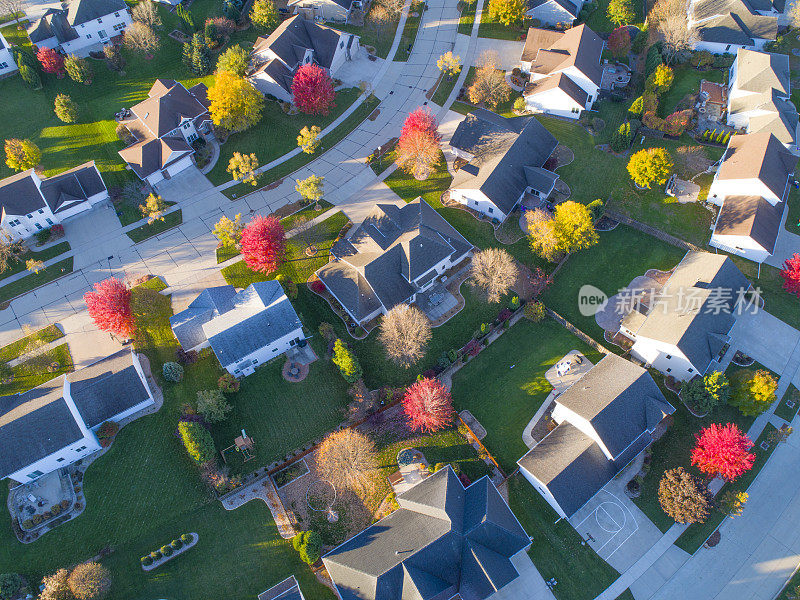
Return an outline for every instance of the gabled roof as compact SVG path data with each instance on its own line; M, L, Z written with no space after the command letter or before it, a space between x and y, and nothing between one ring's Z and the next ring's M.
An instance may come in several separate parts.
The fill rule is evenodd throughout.
M583 108L586 104L588 99L588 93L564 73L558 73L545 78L532 81L526 84L523 94L525 97L534 96L538 94L555 89L559 89Z
M332 262L319 270L317 275L342 304L358 319L369 315L382 305L388 310L410 298L419 287L415 282L428 275L434 267L448 257L455 260L470 251L472 245L420 197L404 206L377 204L350 237L337 241L330 253L340 261Z
M80 37L74 27L110 14L127 10L127 6L124 0L72 0L63 4L63 8L51 8L45 11L42 17L29 25L27 29L30 40L35 44L54 37L60 43L64 43Z
M24 393L0 397L0 475L1 479L79 440L84 437L79 425L63 397L63 380L59 377Z
M261 65L252 72L251 75L261 72L265 73L271 79L285 90L290 93L293 80L293 73L280 59L274 58Z
M758 93L762 93L768 89L774 89L780 92L783 96L787 97L791 94L790 85L789 59L787 55L764 52L741 48L737 50L736 65L736 76L733 85L736 89Z
M528 10L534 10L540 6L552 2L562 8L572 16L578 18L579 10L576 4L570 0L529 0L527 4Z
M754 38L774 40L777 35L778 21L777 16L763 16L759 14L744 0L694 0L691 5L693 27L697 34L700 41L717 43L754 46Z
M635 333L638 338L644 337L677 346L700 373L704 373L723 345L735 320L735 304L739 297L739 290L746 291L751 284L726 255L690 251L685 256L662 289L659 300Z
M585 25L585 23L564 32L552 31L533 27L529 28L521 58L522 62L531 62L530 69L532 73L548 75L573 66L577 69L596 85L600 85L602 76L601 59L604 42L599 36Z
M45 202L32 176L33 168L0 180L0 205L5 215L26 215L45 206Z
M773 253L780 227L786 202L782 201L774 205L759 196L726 196L715 225L714 234L719 235L742 236L751 238L769 253Z
M67 18L71 25L75 26L110 14L127 10L127 5L124 0L71 0L67 5Z
M303 596L298 583L293 574L286 579L258 595L257 600L303 600Z
M722 180L758 179L779 198L783 198L786 189L789 176L794 173L798 158L789 152L774 135L767 131L733 136L730 140L727 149L717 173L716 178Z
M400 508L325 555L323 560L343 600L432 600L449 599L458 593L463 600L483 600L519 576L509 558L529 545L530 539L492 483L486 476L465 489L449 465L397 497Z
M239 292L231 299L229 309L204 323L202 329L212 348L223 366L236 363L257 350L263 348L298 329L302 329L302 324L279 282L272 280L263 282L256 282Z
M163 138L148 138L136 142L124 149L119 151L120 155L136 174L142 179L166 167L194 151L192 147L181 137L165 137Z
M233 301L236 296L236 289L230 285L225 285L205 289L191 302L187 308L170 317L170 325L176 337L183 348L187 350L195 347L208 340L203 330L203 325L212 319L230 310L233 306Z
M160 138L168 134L180 125L183 119L194 119L207 113L207 107L181 84L169 79L157 79L148 94L149 98L131 107L132 111L147 129L152 137ZM200 90L197 85L192 90ZM204 98L207 90L203 94Z
M150 399L149 393L142 381L134 365L134 358L131 350L124 349L89 366L66 376L69 386L69 392L84 422L89 428L93 428L114 417Z
M314 61L319 65L329 69L331 65L342 32L303 18L300 13L282 22L268 37L259 37L254 44L253 53L257 54L269 49L283 61L288 68L293 70L300 64L308 50L313 50Z
M480 189L499 209L508 214L529 185L524 167L542 167L558 145L557 141L538 120L532 117L505 118L484 109L476 109L466 116L458 126L451 139L450 145L475 157L455 174L451 188Z
M608 354L555 400L588 421L615 459L644 432L651 432L665 416L674 412L674 408L667 402L654 380L646 370L616 355Z

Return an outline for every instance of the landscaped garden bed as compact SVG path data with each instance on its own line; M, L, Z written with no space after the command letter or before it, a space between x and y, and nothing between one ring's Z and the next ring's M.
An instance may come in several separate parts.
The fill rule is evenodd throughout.
M199 540L198 533L186 533L175 539L140 559L141 566L144 571L149 571L153 570L183 553L195 546Z

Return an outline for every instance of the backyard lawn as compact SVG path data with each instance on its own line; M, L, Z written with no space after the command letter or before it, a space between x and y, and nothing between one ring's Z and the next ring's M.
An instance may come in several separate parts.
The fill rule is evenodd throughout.
M487 436L482 441L508 474L516 470L516 461L528 451L521 437L523 430L553 388L544 377L545 372L572 349L580 350L595 365L603 355L591 349L552 319L547 319L537 324L523 319L458 371L453 378L452 394L456 410L468 409L487 431Z
M620 224L614 230L599 233L600 241L596 246L578 252L571 256L557 274L554 283L544 293L541 298L544 303L594 339L603 343L603 332L593 316L584 316L579 312L578 298L581 287L588 284L597 287L610 297L631 282L636 276L643 275L650 268L668 270L677 265L686 252L632 228Z
M663 118L675 111L680 101L688 95L696 95L699 91L702 80L718 83L723 83L726 79L727 69L710 69L706 71L700 71L688 64L674 67L674 78L672 86L660 97L658 107L658 114Z
M508 480L510 505L521 524L533 541L529 554L541 576L546 580L553 578L558 582L552 592L558 600L592 600L619 577L619 573L599 557L566 520L560 519L552 508L519 473ZM633 599L628 591L618 597L624 600Z
M0 517L0 572L20 572L37 585L41 576L63 566L67 567L96 555L103 548L109 546L113 553L102 561L112 572L114 600L132 600L145 597L191 600L219 597L220 575L224 574L226 599L247 600L293 573L298 577L306 598L330 600L334 596L314 578L309 569L302 564L288 542L280 539L267 507L261 502L250 503L232 512L225 511L201 483L197 469L186 456L173 432L184 403L195 401L197 390L215 388L219 370L213 355L186 367L185 379L179 384L165 384L160 375L162 362L173 359L177 345L166 318L171 314L169 298L158 296L162 300L153 312L142 313L136 347L151 360L151 368L164 393L164 405L157 413L139 419L122 429L109 451L94 462L88 470L83 482L87 503L86 511L77 519L61 526L30 545L22 545L13 537L7 510ZM150 573L142 573L138 558L184 532L197 532L200 536L199 544L185 555ZM145 286L159 290L164 284L155 278Z
M762 264L760 270L760 277L758 264L740 257L729 255L732 260L753 285L759 289L764 300L764 309L793 327L800 329L800 298L787 292L783 287L783 279L778 268Z
M710 415L702 418L696 417L689 412L677 396L663 385L663 375L651 369L651 374L659 385L666 398L676 409L673 415L673 422L663 437L652 445L652 460L650 470L643 482L641 496L633 501L660 530L665 532L675 522L662 510L657 497L658 486L663 473L667 470L680 466L697 475L701 475L699 471L690 465L690 453L695 444L695 434L712 423L734 423L745 433L752 424L755 418L743 416L737 408L726 404L716 407Z

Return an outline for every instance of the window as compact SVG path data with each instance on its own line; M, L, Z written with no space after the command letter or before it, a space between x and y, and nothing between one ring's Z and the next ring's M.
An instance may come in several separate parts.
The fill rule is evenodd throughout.
M488 211L490 214L493 213L493 208L489 207L491 208L488 208Z
M43 228L41 224L37 222L36 221L35 225L38 230L42 230Z
M91 34L87 34L86 37L86 39L91 39L92 35Z
M61 457L57 459L57 462L63 462L65 459L62 457Z
M340 43L339 47L342 48L344 47L344 41L340 41Z
M25 216L29 219L32 218L32 214L28 214Z
M52 220L50 218L46 218L47 223L52 226L54 224Z
M35 471L27 475L29 478L34 479L43 475L44 473L38 470L35 470Z
M117 31L119 31L125 28L125 23L118 23L113 26L113 30L116 32Z
M100 30L98 33L99 37L102 39L107 37L107 34L105 30Z
M671 355L666 355L666 359L669 360L672 358Z
M76 452L80 452L86 449L88 447L84 445L76 449Z
M257 359L253 359L252 362L253 365L258 364L258 360Z
M587 101L587 102L591 103L592 101L592 96L588 96Z
M273 347L272 352L276 352L277 351L277 347L275 348L274 349Z
M4 69L8 67L8 63L6 62L0 62L0 69Z
M672 369L671 368L667 368L666 371L668 373L670 373Z
M198 139L198 135L194 133L193 133L189 135L187 139L188 142L191 143L197 139Z
M691 368L689 368L688 371L689 373L693 373L695 371Z
M731 45L727 45L725 49L725 52L727 52L731 49Z
M183 125L184 130L185 129L189 129L191 122L187 120Z
M114 17L119 17L119 12L115 12L114 15Z
M38 214L44 214L44 213L43 209L39 209L38 212Z
M294 339L289 342L290 344L290 346L294 346L296 343L296 339L295 341Z

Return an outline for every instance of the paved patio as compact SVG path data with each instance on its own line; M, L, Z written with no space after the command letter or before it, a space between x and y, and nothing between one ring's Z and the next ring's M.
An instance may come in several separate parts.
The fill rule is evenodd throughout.
M458 306L458 299L441 284L435 284L430 289L423 293L419 294L415 303L428 317L432 322L436 322L448 312Z

